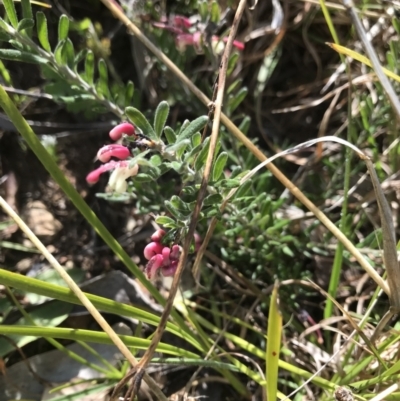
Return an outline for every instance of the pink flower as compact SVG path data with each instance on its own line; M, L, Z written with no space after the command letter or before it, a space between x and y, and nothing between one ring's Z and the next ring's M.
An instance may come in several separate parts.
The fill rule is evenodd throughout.
M180 27L188 29L189 28L192 26L190 19L181 15L175 15L172 19L172 25L176 27Z
M217 46L216 50L219 54L220 49L221 51L224 49L218 47L218 42L222 41L221 40L218 36L213 35L212 40L214 47ZM244 43L236 40L233 41L233 46L237 48L237 49L241 51L244 50L245 46ZM227 39L229 38L225 37L221 39L225 43L229 40Z
M177 269L182 249L179 245L175 244L171 247L165 246L161 243L162 238L166 235L165 230L159 229L151 236L152 242L147 245L144 250L144 255L148 262L145 268L145 272L148 278L151 279L155 276L158 270L161 270L162 276L173 276ZM197 251L200 246L201 238L196 232L194 237Z
M135 126L129 123L124 122L118 125L112 129L109 133L110 138L114 141L120 140L119 139L123 136L121 135L125 134L129 136L136 136L135 133Z
M116 192L121 193L125 192L127 188L127 184L126 179L137 175L139 168L137 164L132 167L129 167L129 161L111 161L107 163L102 165L98 168L87 175L86 179L88 183L93 184L97 183L101 175L105 172L112 170L114 170L110 177L109 182L109 187Z
M116 144L110 144L112 145L107 145L102 147L98 152L97 155L97 159L104 163L108 162L111 158L111 157L115 157L121 160L127 159L131 154L130 150L126 147L122 145Z
M175 41L178 50L183 51L186 49L186 46L194 46L197 52L202 50L202 36L201 32L196 32L192 34L186 33L177 35Z
M144 256L147 260L151 260L153 256L157 255L158 254L162 254L164 247L161 243L157 242L151 242L145 247L144 252Z

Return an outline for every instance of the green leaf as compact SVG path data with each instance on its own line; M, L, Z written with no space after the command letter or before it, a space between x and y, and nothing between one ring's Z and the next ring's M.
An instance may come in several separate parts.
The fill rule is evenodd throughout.
M237 108L247 95L248 93L248 89L244 87L238 91L236 95L231 98L228 103L228 107L231 113Z
M36 13L36 23L38 38L40 43L44 50L48 51L46 52L51 52L51 48L48 37L48 33L47 20L45 14L40 11Z
M135 181L140 182L144 182L142 183L149 182L153 182L154 180L152 175L144 173L140 173L135 176Z
M85 59L87 55L88 49L85 48L81 50L76 54L74 61L74 66L76 67L78 63L79 63Z
M125 113L131 122L142 131L144 135L148 136L151 139L155 140L158 138L157 137L151 125L144 115L137 109L133 107L128 107L125 109Z
M94 55L92 51L90 50L89 50L86 56L85 63L85 78L86 82L92 85L94 80Z
M213 194L206 197L203 202L204 206L213 206L218 205L218 206L222 203L223 199L222 195L218 193L217 194Z
M33 14L31 4L31 0L21 0L22 11L22 15L24 19L33 19Z
M201 135L198 131L198 133L196 133L192 136L191 140L193 148L194 148L201 144Z
M158 216L155 220L157 224L158 224L167 228L176 228L177 226L176 221L171 218L167 216Z
M164 129L164 133L166 137L168 144L174 144L176 141L176 136L174 131L171 127L167 126Z
M17 61L37 64L46 63L47 63L47 60L39 56L35 55L31 53L25 52L19 50L7 49L0 49L0 59L4 59L13 61Z
M157 139L160 139L161 135L167 119L168 117L169 111L170 109L168 104L166 101L162 101L158 106L155 113L154 122L154 128Z
M128 107L131 104L134 93L134 85L132 81L128 81L127 86L126 84L124 103L124 107Z
M190 125L190 121L189 120L185 120L182 124L180 128L177 136L178 136Z
M244 117L238 128L239 128L240 132L241 130L244 134L248 134L247 133L250 127L251 119L249 116L245 116L247 117Z
M239 58L239 54L235 52L236 53L233 53L229 59L228 63L227 72L227 76L231 76L230 75L233 71L236 66L238 58Z
M64 40L67 39L69 30L69 19L66 15L62 15L59 20L58 29L58 41Z
M211 13L210 11L211 17L211 21L215 23L219 23L220 19L220 9L218 3L215 1L213 1L211 5Z
M250 189L252 184L252 180L250 179L249 179L245 182L244 182L236 192L235 195L235 199L239 200L241 198L247 195L251 195L247 193Z
M97 88L100 94L101 94L106 98L110 99L110 93L108 85L108 71L106 63L104 59L100 59L98 64L99 78L97 85Z
M188 212L185 214L182 213L173 206L169 201L165 201L165 206L169 213L175 217L177 219L181 221L183 221L187 220L187 219L190 214L190 212Z
M235 188L239 186L240 184L240 179L225 179L220 181L215 184L216 187L229 188Z
M17 29L18 25L18 19L15 8L13 0L3 0L3 4L7 15L13 28Z
M191 210L188 204L182 200L179 196L174 195L173 197L172 195L170 202L172 206L181 212L191 212Z
M177 152L182 149L187 147L190 143L190 139L186 139L179 142L174 143L173 145L168 146L165 150L166 152L171 153Z
M61 49L62 55L62 57L70 68L74 68L75 54L74 47L72 42L68 37L64 42Z
M196 171L199 171L204 165L206 161L209 149L209 137L204 141L203 146L203 147L196 159L194 167Z
M65 54L63 51L63 46L65 42L65 40L63 41L58 42L54 51L54 56L56 60L57 63L61 65L65 65L66 63Z
M161 165L163 160L161 156L158 154L151 156L150 161L151 165L157 167Z
M207 123L209 119L208 116L201 116L194 120L181 132L179 134L177 138L177 142L188 137L190 137L196 133L197 132L201 131Z
M14 48L20 51L25 52L30 52L24 44L19 41L18 41L14 39L10 39L9 42Z
M34 21L33 19L29 19L25 18L19 21L17 29L19 33L20 32L26 30L32 30L32 29L34 25Z
M228 154L225 152L221 152L223 153L220 153L217 159L214 164L212 172L212 181L218 181L218 180L223 172L224 169L228 158Z
M208 16L208 4L206 0L205 0L198 2L198 11L200 15L203 22L204 22L207 20Z

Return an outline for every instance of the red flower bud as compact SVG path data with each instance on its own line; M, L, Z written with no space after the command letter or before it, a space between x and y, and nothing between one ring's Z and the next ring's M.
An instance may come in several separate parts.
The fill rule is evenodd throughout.
M135 126L129 123L124 122L118 125L112 129L109 133L110 138L115 141L119 140L122 136L124 134L128 135L129 136L136 136L135 133Z

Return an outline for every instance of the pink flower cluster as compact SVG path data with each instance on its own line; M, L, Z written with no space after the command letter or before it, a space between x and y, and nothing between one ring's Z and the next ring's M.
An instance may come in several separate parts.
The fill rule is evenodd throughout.
M173 276L177 268L181 250L180 245L174 245L170 248L162 244L161 241L165 234L166 234L164 230L159 229L151 236L152 242L147 245L144 250L144 257L149 261L146 266L145 272L149 280L155 277L157 271L159 268L164 276Z
M148 279L152 279L156 274L159 269L164 276L173 276L177 268L181 251L181 247L175 244L171 248L161 243L162 239L166 234L164 230L158 229L151 237L152 242L147 245L144 250L144 257L149 261L146 266L145 271ZM200 236L196 232L195 237L195 245L196 251L200 248L201 242Z
M193 46L197 52L201 52L203 44L203 33L199 30L192 32L188 30L193 27L193 23L189 18L179 15L175 15L168 20L165 18L159 22L152 23L153 25L159 28L170 31L176 35L175 40L176 46L178 50L182 51L186 50L186 46ZM213 45L218 52L220 50L218 45L222 40L214 34L211 39ZM245 44L242 42L235 40L232 45L239 50L244 50ZM223 37L222 42L227 43L227 38Z
M127 159L132 155L128 147L118 144L110 144L102 147L97 154L97 159L104 163L98 168L87 175L86 179L89 184L94 184L98 182L101 175L105 172L113 170L108 183L109 188L114 191L120 193L124 193L127 188L127 184L126 179L137 175L139 169L138 165L129 166L130 162ZM124 135L136 137L135 128L132 124L126 123L121 123L112 129L109 134L110 138L115 141L119 140ZM115 158L119 160L117 161L110 159Z

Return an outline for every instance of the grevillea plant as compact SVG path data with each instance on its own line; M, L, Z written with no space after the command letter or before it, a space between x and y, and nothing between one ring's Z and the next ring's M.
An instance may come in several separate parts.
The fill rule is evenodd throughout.
M57 42L52 45L49 39L47 21L44 13L39 10L34 18L29 0L21 0L22 19L18 17L13 1L5 0L4 4L8 20L0 19L0 39L9 43L10 48L0 48L0 59L32 63L39 66L45 80L44 91L59 103L64 103L70 112L81 112L90 117L97 113L110 112L121 122L110 133L110 141L97 152L98 166L87 175L88 184L96 184L102 174L110 174L107 187L99 182L97 196L112 201L134 201L138 213L156 215L156 222L168 231L161 242L170 247L178 243L185 235L194 206L208 150L208 138L202 131L209 122L207 116L201 116L191 121L176 122L171 126L166 125L170 106L178 102L188 115L200 115L199 105L182 87L176 88L174 79L168 90L169 105L165 102L143 113L136 108L134 86L130 81L123 85L110 71L111 60L97 59L96 54L86 47L77 52L69 36L71 29L83 29L77 33L85 36L88 23L71 22L65 14L59 18ZM225 128L221 127L220 139L208 188L208 195L204 201L198 228L200 232L204 232L210 217L218 216L220 223L216 226L214 234L218 239L218 251L227 261L239 266L247 277L265 280L269 275L264 267L272 261L279 261L275 269L281 278L288 278L287 261L295 262L295 268L301 265L301 259L295 258L298 239L290 233L290 220L277 219L274 212L285 202L275 184L271 185L270 172L264 172L242 186L222 215L219 207L226 193L239 184L241 175L255 166L256 160L242 147L237 145L226 132ZM199 3L198 14L188 16L157 16L146 26L161 49L167 41L170 45L168 52L184 70L198 57L202 57L204 64L212 65L216 55L205 39L204 28L208 21L219 26L222 20L218 4L214 0L209 8L206 1ZM247 90L235 76L235 69L239 60L242 44L236 42L236 48L229 60L228 69L229 84L224 103L224 112L242 123L238 126L245 134L250 128L250 119L235 111L247 94ZM178 49L182 35L190 35L192 41L199 32L203 39L192 44L204 50L204 56L197 55L192 45ZM164 80L169 77L160 63L153 60ZM198 77L192 79L202 87L205 83ZM207 81L214 82L214 72ZM225 37L219 33L221 45ZM207 90L211 91L213 87L207 84ZM213 72L217 68L206 68Z

